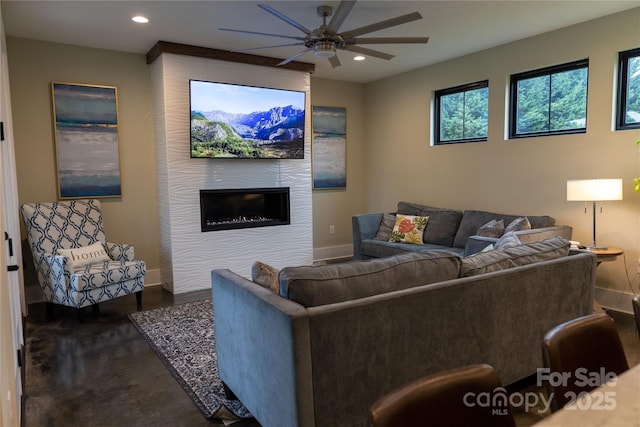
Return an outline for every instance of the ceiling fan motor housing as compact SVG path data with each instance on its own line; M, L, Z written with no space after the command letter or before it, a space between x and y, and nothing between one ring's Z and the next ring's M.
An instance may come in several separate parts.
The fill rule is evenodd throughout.
M332 7L327 5L317 6L317 12L318 16L324 18L328 17L332 15Z

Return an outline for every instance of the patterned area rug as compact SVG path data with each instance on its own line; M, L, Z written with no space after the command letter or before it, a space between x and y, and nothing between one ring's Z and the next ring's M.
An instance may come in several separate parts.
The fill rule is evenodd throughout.
M157 309L128 314L129 318L151 347L198 407L206 418L227 420L252 417L240 401L226 399L222 383L218 374L214 332L212 305L210 300L203 300Z

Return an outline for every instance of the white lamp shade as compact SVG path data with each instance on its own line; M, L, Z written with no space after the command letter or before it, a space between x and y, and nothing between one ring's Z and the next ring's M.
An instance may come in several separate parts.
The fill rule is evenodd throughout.
M622 179L587 179L583 180L567 180L567 201L599 201L622 200L623 194Z

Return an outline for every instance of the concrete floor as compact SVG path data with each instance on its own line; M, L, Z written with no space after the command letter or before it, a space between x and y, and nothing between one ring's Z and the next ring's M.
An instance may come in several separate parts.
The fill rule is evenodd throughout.
M85 323L78 323L76 310L56 305L54 321L46 321L44 303L30 304L26 327L26 370L23 427L116 426L208 426L223 425L220 421L207 421L125 315L136 310L135 296L131 295L100 304L100 315L95 315L89 308L84 311ZM143 306L146 310L210 297L210 291L199 291L175 296L159 287L148 287L143 294ZM631 315L610 312L616 322L630 365L640 364L640 344ZM545 416L515 410L518 427L531 425ZM238 427L260 426L254 419L233 424Z

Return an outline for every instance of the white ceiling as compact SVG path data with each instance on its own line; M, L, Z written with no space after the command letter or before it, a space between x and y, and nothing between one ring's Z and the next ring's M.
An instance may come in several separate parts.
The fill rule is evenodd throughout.
M236 50L289 43L287 39L218 31L221 27L295 36L303 35L297 29L258 7L257 3L265 3L310 29L319 27L322 21L316 14L317 6L327 4L336 8L340 1L315 0L283 1L120 1L34 1L28 0L12 1L0 0L6 35L83 46L144 54L159 40L226 50ZM416 11L422 13L423 19L366 35L370 37L401 36L431 37L427 45L370 45L364 46L395 55L390 61L373 58L358 62L352 60L353 53L338 51L343 66L333 69L327 60L315 57L309 52L297 60L317 64L314 76L356 82L368 82L509 42L640 6L640 0L624 1L609 0L483 1L381 1L361 0L355 6L339 31L345 31ZM249 53L285 59L299 52L300 46L256 50ZM147 16L151 22L143 25L133 23L130 18L137 13Z

